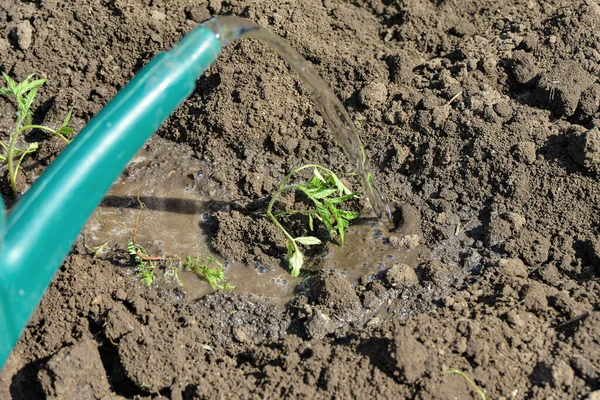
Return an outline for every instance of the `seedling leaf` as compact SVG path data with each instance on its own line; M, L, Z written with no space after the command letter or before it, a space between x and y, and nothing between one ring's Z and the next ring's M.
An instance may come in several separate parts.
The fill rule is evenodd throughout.
M322 199L328 197L336 192L337 188L328 188L326 189L317 188L313 189L306 190L308 191L306 192L310 193L312 198L317 199Z
M314 167L313 172L314 176L319 180L325 183L325 180L316 167L315 169Z
M185 268L195 273L202 275L211 286L213 289L230 290L236 289L234 288L236 287L228 283L225 277L222 265L218 260L210 256L204 259L200 257L193 258L189 255L183 263Z
M61 127L57 132L64 135L71 135L75 132L74 131L72 128L65 126L66 127Z
M313 245L320 244L321 242L319 239L313 236L307 236L303 237L297 237L294 239L295 241L304 245Z
M62 130L63 128L67 128L72 116L72 113L73 109L71 108L67 114L64 121L63 122L59 130ZM72 132L72 129L71 130Z
M6 82L11 94L16 94L16 88L17 86L14 80L7 75L7 74L3 72L2 74Z
M350 194L332 198L328 199L329 202L335 204L337 204L342 203L355 198L358 198L358 194L356 193L350 193Z
M289 260L291 271L291 275L296 278L299 274L303 264L303 257L302 253L298 250L295 250Z
M340 196L345 195L349 195L352 193L343 183L335 174L330 175L334 182L339 192Z
M22 94L24 94L31 90L36 89L37 89L46 83L46 79L40 79L32 81L27 81L34 75L30 75L27 79L20 84L19 83L18 88L17 90Z

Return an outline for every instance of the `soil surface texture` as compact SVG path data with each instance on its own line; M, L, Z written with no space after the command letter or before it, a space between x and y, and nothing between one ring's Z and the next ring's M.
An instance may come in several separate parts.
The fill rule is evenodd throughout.
M394 232L376 224L365 195L349 207L362 214L351 227L344 247L334 241L305 252L307 272L298 281L290 278L285 260L286 238L265 215L266 207L283 177L299 166L316 162L339 173L353 189L362 190L360 181L296 74L270 49L256 40L234 41L198 81L197 89L146 145L143 161L131 163L119 182L149 181L148 186L168 188L161 193L131 182L132 191L109 195L102 206L112 212L112 224L130 232L139 216L137 240L152 255L173 252L168 243L202 243L190 249L191 256L210 252L231 269L230 282L240 288L231 292L207 290L207 283L187 275L182 288L162 274L150 288L140 281L123 232L95 241L83 234L57 274L0 375L0 399L165 399L347 399L351 398L478 399L600 399L600 6L598 1L438 0L263 0L136 0L122 1L62 0L18 1L0 0L0 70L20 81L32 73L47 80L34 105L36 121L58 127L69 108L73 110L73 126L78 132L144 65L210 16L231 14L249 18L284 38L312 64L348 109L362 139L376 183L400 220ZM41 140L39 152L27 158L17 182L23 193L65 146L60 139L35 132L26 140ZM16 105L0 97L0 135L7 140ZM281 220L296 236L311 234L304 219L294 216ZM301 196L288 195L276 204L279 211L303 203ZM0 176L3 198L12 203L5 170ZM271 287L256 284L271 278Z

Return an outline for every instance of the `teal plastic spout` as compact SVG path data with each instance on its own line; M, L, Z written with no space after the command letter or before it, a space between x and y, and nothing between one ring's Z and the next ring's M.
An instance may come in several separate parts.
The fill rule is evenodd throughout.
M145 142L161 125L165 120L195 89L197 79L217 57L221 50L221 44L211 29L202 25L189 33L170 51L160 54L141 70L133 80L91 121L49 167L15 206L5 220L3 212L0 218L0 257L0 367L3 365L56 272L69 252L79 233L114 181Z

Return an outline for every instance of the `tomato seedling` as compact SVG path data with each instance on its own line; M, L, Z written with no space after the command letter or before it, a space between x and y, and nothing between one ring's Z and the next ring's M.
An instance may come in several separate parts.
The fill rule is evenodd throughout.
M308 216L308 228L314 232L314 220L318 220L328 232L331 240L337 234L340 238L340 242L343 246L345 229L349 226L350 221L358 217L358 212L343 210L337 207L343 203L358 197L357 193L353 193L338 177L333 171L316 164L310 164L298 168L289 173L282 181L278 189L273 196L268 206L266 214L282 231L288 239L286 259L289 263L292 277L298 276L304 262L304 257L298 244L308 246L320 244L321 240L314 236L293 237L283 226L277 218L285 215L302 214ZM314 205L314 209L289 211L273 214L273 206L283 192L295 190L304 194ZM307 182L295 184L287 184L291 177L308 168L313 168L313 177Z

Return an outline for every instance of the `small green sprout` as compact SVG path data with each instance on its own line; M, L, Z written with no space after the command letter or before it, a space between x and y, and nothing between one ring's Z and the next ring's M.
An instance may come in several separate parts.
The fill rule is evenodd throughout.
M65 137L74 133L73 129L68 126L72 113L72 109L67 115L60 127L56 130L42 125L32 125L32 118L33 114L31 107L37 94L38 90L47 80L43 79L31 80L34 74L29 75L23 82L17 83L6 74L2 73L7 85L8 86L0 88L0 95L8 96L12 96L16 99L17 107L16 120L13 132L10 135L8 143L0 140L0 145L3 151L0 155L0 161L5 161L8 165L8 171L10 184L15 197L17 197L16 179L22 162L25 156L34 152L38 149L39 145L37 142L29 143L27 149L20 149L16 147L17 137L26 131L34 129L38 129L55 135L59 137L67 143L70 141Z
M130 240L127 246L128 253L134 257L135 263L137 267L136 275L140 280L143 283L148 286L151 286L156 279L155 269L157 268L157 261L149 258L151 258L148 253L144 248L144 247L131 241Z
M358 198L357 194L350 191L343 183L334 172L319 165L310 164L295 169L285 177L269 203L266 214L282 231L288 239L287 252L287 258L291 271L291 275L295 277L299 275L304 262L304 257L298 244L308 246L322 243L317 237L313 236L292 237L276 218L280 216L294 214L302 214L307 216L310 231L314 231L314 219L319 220L328 232L331 239L337 234L340 238L340 244L344 244L345 230L349 225L350 221L358 217L358 212L341 210L336 206L347 201ZM296 190L302 192L314 204L314 209L283 212L274 215L272 210L275 202L282 193L290 190ZM309 168L313 168L313 176L310 181L298 184L287 184L290 178L301 171Z
M480 388L467 374L459 370L455 369L450 369L446 371L442 371L442 374L454 374L462 376L467 382L470 386L472 386L477 393L481 398L482 400L486 400L486 392L485 390Z
M213 289L228 290L234 290L236 287L228 283L226 277L225 279L223 268L220 262L211 256L209 256L205 259L198 257L193 258L188 255L183 264L184 268L195 273L203 276Z

